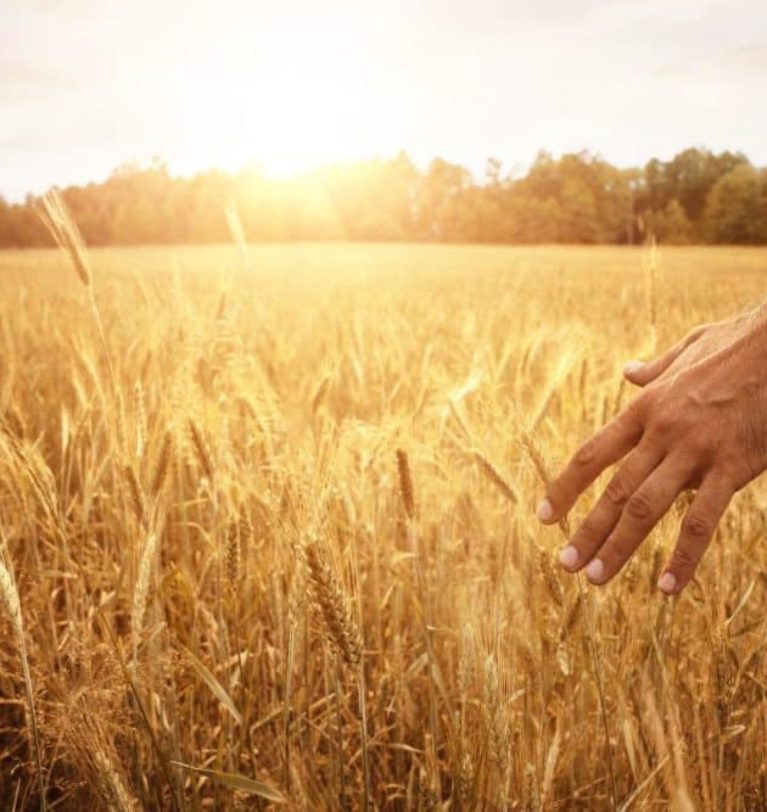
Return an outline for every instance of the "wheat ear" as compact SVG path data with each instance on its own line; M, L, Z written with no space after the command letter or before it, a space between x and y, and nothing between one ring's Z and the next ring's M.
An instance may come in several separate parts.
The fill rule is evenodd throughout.
M206 443L200 430L190 417L189 422L190 434L198 462L208 480L212 483L214 476L214 468Z
M485 475L498 489L506 498L514 504L518 504L519 500L516 493L511 485L492 462L477 449L473 453L475 460Z
M357 667L360 663L362 655L362 640L358 622L350 607L350 603L346 592L316 540L312 540L305 546L306 558L315 602L326 628L328 639L346 664L351 667Z
M141 555L136 583L133 596L131 620L133 637L133 654L134 666L137 660L139 643L148 596L151 577L151 572L158 543L158 535L155 531L148 536Z
M170 463L172 444L172 440L170 432L166 431L163 438L163 441L155 467L151 482L151 493L153 498L157 498L164 485L167 475Z
M415 515L415 509L414 492L408 455L403 449L399 448L396 451L400 492L402 503L408 518L412 520Z

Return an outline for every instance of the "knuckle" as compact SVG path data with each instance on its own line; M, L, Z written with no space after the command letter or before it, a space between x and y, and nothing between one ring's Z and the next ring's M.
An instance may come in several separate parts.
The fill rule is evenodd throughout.
M674 431L676 423L675 416L670 412L663 410L659 410L653 415L649 429L650 435L657 438L664 438Z
M652 389L645 389L641 394L630 401L616 419L623 428L634 428L642 424L647 405L652 398Z
M632 554L635 545L627 535L615 534L609 540L604 556L605 560L610 562L614 567L619 568Z
M596 454L596 445L594 440L590 439L579 448L574 457L574 462L580 466L585 466L590 464L594 461Z
M646 386L642 393L630 403L624 412L625 419L630 422L630 425L643 427L652 415L654 411L657 398L657 384L654 381Z
M587 544L596 537L598 533L598 529L592 516L588 515L581 524L573 541L574 543L583 544Z
M608 484L605 489L604 494L605 499L611 506L621 508L625 505L629 497L628 491L622 481L617 478L613 478Z
M627 514L631 519L642 522L647 521L653 515L653 505L652 501L648 495L642 492L638 492L629 498L626 504L625 510Z
M744 460L742 452L721 452L714 448L710 451L713 458L712 467L716 472L716 475L719 481L719 486L722 491L731 490L735 490L734 483L742 481L744 466ZM756 477L751 476L746 481Z
M685 437L684 444L684 449L691 460L695 460L707 457L711 449L712 443L712 439L701 432L694 432Z
M693 469L695 477L699 478L709 470L711 464L714 459L716 450L714 444L711 440L705 437L691 437L684 440L682 451L689 466Z
M578 549L581 554L589 557L598 550L598 549L605 540L606 532L605 528L589 516L585 518L572 539L572 544Z
M682 531L684 535L694 539L701 540L708 538L711 535L713 528L711 521L705 516L698 514L690 514L683 519L682 527Z
M688 571L694 568L696 563L696 557L689 551L682 547L678 547L673 551L670 564L672 568L678 571Z

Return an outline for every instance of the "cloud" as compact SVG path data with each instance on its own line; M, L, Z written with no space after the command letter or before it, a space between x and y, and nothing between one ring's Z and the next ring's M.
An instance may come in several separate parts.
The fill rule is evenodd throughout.
M556 152L590 148L621 164L638 163L696 142L744 148L756 160L767 161L767 114L754 101L767 72L767 41L761 0L394 0L374 5L353 0L284 0L279 4L265 0L114 0L0 0L0 153L4 168L1 191L94 177L111 164L161 153L190 167L241 158L236 142L257 161L268 141L284 142L284 152L339 140L355 153L391 153L403 147L427 159L436 153L479 168L490 153L512 163L531 159L540 146Z
M35 98L46 97L51 91L67 86L67 79L62 73L58 73L48 67L33 63L21 56L8 53L0 53L0 76L3 80L0 84L0 103L5 101L24 102L31 97Z
M745 46L741 49L728 51L721 55L717 61L718 65L722 70L732 74L737 77L767 78L767 45L757 45L755 46Z
M740 48L721 50L712 55L696 55L685 60L674 60L661 63L653 70L652 75L657 79L677 82L704 81L708 83L720 85L729 83L734 86L754 80L762 83L767 77L767 46L752 46L744 45Z

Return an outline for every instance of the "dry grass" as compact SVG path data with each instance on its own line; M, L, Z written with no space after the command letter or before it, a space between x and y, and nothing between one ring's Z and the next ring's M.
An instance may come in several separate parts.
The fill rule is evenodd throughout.
M486 809L649 808L755 809L767 806L765 661L767 554L764 549L764 489L758 482L736 498L691 588L675 603L660 598L654 583L679 521L679 509L664 520L620 579L599 591L560 573L555 562L563 531L539 526L533 516L543 478L631 395L618 378L622 362L677 337L697 322L721 317L762 294L767 251L661 249L648 272L639 251L611 249L313 246L247 248L247 271L242 247L91 251L64 246L90 275L84 290L59 252L0 254L0 583L5 603L0 615L0 802L23 809L40 803L36 735L46 802L64 809L105 808L218 809L275 804L304 809L377 807ZM594 496L593 491L570 519L572 527ZM97 288L100 320L93 319L92 288Z

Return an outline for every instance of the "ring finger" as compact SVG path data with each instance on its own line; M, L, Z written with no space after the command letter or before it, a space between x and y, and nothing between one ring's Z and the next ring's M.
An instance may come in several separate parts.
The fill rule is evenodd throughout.
M662 462L627 501L616 526L586 569L587 576L592 583L603 584L610 580L622 567L660 519L672 505L680 492L687 487L695 472L694 463L685 457L674 455L665 458Z
M560 555L560 562L565 569L574 572L586 565L597 552L617 523L630 497L662 462L663 452L655 446L640 442L639 446L628 456L625 462L613 476L596 504L587 516Z

